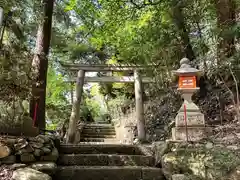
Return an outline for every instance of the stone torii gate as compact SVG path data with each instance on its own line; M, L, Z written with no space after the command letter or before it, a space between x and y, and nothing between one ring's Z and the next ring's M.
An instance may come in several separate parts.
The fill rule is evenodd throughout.
M86 65L66 64L62 64L62 66L72 72L77 72L77 78L67 82L76 82L76 98L73 103L72 111L70 119L68 133L69 139L69 143L73 143L74 141L76 131L76 122L79 117L80 111L81 98L83 91L83 86L85 82L106 82L129 83L134 83L135 91L136 114L138 134L138 140L145 140L146 135L145 126L143 100L142 93L143 95L143 88L142 83L150 83L155 81L151 78L145 77L141 77L140 72L141 70L145 70L154 66L155 65L138 66L140 65ZM133 71L135 76L127 76L115 77L111 76L95 77L86 77L85 74L87 72L103 72L106 71L114 72L125 71ZM75 132L71 133L72 128Z

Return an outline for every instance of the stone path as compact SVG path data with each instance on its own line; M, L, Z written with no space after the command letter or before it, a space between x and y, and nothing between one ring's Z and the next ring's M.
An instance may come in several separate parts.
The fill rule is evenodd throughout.
M154 167L155 161L153 157L151 156L144 155L141 151L137 146L130 145L104 144L81 144L79 145L61 145L60 150L60 155L56 174L53 178L53 180L114 180L164 180L161 169Z
M83 129L81 135L81 144L119 144L120 142L116 139L116 135L115 128L110 124L86 124Z
M58 162L58 168L53 180L123 180L164 180L163 174L161 169L154 167L155 163L155 159L151 156L147 154L144 154L138 146L130 145L125 145L121 144L116 140L116 136L114 128L110 125L102 125L92 124L84 127L81 136L81 143L77 145L72 145L62 144L59 150L60 156Z

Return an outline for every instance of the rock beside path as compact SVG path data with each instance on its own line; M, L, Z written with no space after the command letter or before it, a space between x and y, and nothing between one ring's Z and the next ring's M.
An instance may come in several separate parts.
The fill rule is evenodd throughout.
M29 167L38 171L40 171L47 174L52 175L54 174L57 168L57 165L55 163L51 162L36 162L38 163L31 164Z
M13 174L12 179L15 180L52 180L52 178L48 175L36 170L29 168L20 168L13 172Z

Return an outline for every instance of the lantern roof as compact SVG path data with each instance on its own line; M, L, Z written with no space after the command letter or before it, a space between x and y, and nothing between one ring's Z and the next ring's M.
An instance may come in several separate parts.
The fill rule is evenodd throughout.
M202 71L192 67L190 64L190 60L188 58L184 58L180 60L180 68L177 70L172 72L179 76L184 75L182 76L187 75L196 75L196 76L200 75Z

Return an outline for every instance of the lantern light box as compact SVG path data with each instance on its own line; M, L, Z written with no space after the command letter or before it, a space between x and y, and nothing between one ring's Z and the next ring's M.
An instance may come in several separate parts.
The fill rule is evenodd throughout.
M196 88L196 76L180 76L179 79L179 88L183 89L192 88Z

